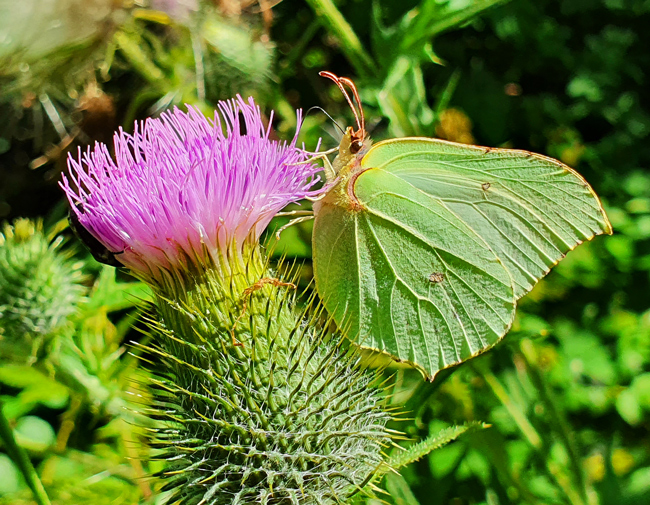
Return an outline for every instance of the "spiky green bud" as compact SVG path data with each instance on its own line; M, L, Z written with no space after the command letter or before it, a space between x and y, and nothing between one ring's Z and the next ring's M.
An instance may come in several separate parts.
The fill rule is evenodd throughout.
M83 288L80 283L82 276L79 265L72 262L67 254L60 250L62 236L51 239L44 233L42 223L19 218L13 225L4 224L0 239L0 339L16 344L21 343L31 345L54 332L76 308L83 294Z
M157 304L160 320L156 325L156 343L147 348L155 375L154 384L156 405L151 415L161 423L154 433L154 445L160 449L169 466L160 474L168 480L165 488L172 491L171 503L216 505L275 504L299 505L340 503L365 483L382 462L382 449L391 439L385 427L389 417L374 373L361 368L357 351L341 347L340 337L332 336L318 324L319 310L312 310L309 318L297 307L294 285L276 278L265 267L257 250L242 270L225 279L209 274L169 296L160 295Z

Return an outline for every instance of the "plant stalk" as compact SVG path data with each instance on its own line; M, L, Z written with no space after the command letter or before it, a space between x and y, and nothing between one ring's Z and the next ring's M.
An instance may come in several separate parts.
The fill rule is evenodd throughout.
M521 354L526 365L529 375L539 394L541 399L550 415L551 420L557 432L565 446L569 455L569 464L579 489L583 501L587 502L587 487L584 475L579 463L581 461L580 452L576 446L575 441L572 436L570 427L564 415L554 399L546 381L542 373L537 366L537 358L536 351L532 342L525 338L520 344Z
M475 363L474 369L481 374L484 379L495 395L508 411L530 445L534 447L537 452L542 453L548 453L547 449L541 436L518 405L514 401L496 376L490 372L483 366L478 367ZM544 455L546 469L550 476L564 492L572 505L585 505L582 495L573 488L572 481L558 465L551 462Z
M27 484L30 488L34 496L34 499L38 505L50 505L50 501L34 467L25 451L17 444L11 427L7 419L4 414L2 400L0 400L0 438L6 447L9 457L15 462L22 474Z
M498 399L510 414L529 444L537 450L542 450L544 444L541 437L535 428L530 422L524 412L517 406L508 393L505 388L494 374L481 367L480 374Z

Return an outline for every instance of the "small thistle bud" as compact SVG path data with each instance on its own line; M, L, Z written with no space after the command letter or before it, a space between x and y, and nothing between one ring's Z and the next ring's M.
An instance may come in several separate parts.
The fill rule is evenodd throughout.
M82 277L79 266L71 262L69 256L59 250L62 240L62 236L51 240L43 233L42 223L19 218L13 225L4 224L0 239L0 339L15 345L33 345L55 332L75 310L83 295L83 288L80 282Z

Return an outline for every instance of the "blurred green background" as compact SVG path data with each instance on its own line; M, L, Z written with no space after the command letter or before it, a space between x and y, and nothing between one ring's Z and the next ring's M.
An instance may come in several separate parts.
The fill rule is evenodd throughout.
M0 0L0 220L7 222L0 236L0 399L5 414L55 504L161 502L157 481L146 477L159 467L147 445L147 421L136 412L147 403L146 378L127 342L149 338L138 319L148 292L142 285L95 263L64 227L66 210L57 184L67 153L110 138L116 128L132 129L134 120L156 115L170 106L191 103L210 114L218 100L251 93L267 113L275 109L274 127L278 138L289 139L295 126L294 108L322 107L344 127L353 119L338 90L317 73L325 69L354 79L360 89L371 137L434 136L461 142L531 150L555 157L579 170L601 196L616 234L577 247L521 302L515 327L498 347L427 384L413 370L397 369L392 403L404 405L410 419L394 425L408 435L405 445L451 425L478 419L491 425L436 451L383 482L385 502L397 504L640 504L650 504L650 171L650 0L362 0L254 1ZM31 493L5 447L0 447L0 504L33 504ZM311 278L309 222L286 230L273 251L299 259L305 286ZM310 110L300 137L312 150L322 136L324 149L336 146L341 133L321 111Z

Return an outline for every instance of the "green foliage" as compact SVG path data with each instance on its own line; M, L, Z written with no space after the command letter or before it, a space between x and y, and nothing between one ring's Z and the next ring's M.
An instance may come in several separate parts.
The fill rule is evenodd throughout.
M4 401L3 410L8 418L15 420L41 406L56 409L63 409L69 402L69 391L59 383L33 367L24 365L5 364L0 367L0 384L19 390L18 394Z
M162 12L141 11L115 34L118 62L123 59L143 81L142 86L131 99L131 107L128 122L143 104L152 104L155 111L161 111L170 106L193 102L211 116L211 104L230 98L236 94L247 95L252 94L261 99L267 95L272 59L272 45L261 40L260 33L245 25L241 26L223 19L216 10L204 3L199 14L195 14L196 21L185 20L185 24L175 22ZM174 33L175 38L171 40L155 36L155 31L160 29Z
M141 489L133 482L130 469L128 463L114 461L106 453L96 455L79 451L70 450L65 456L53 455L43 464L41 473L48 490L48 494L52 505L58 505L92 503L100 505L108 505L116 503L134 505L141 503L140 499L142 495ZM18 476L18 492L3 494L0 489L0 505L31 505L35 504L29 493L21 484ZM3 455L0 454L0 470L2 467Z
M135 504L142 491L134 480L143 476L141 465L131 467L125 457L140 457L132 446L144 421L135 419L134 406L124 394L133 389L132 380L140 373L134 370L134 360L124 359L125 349L122 343L134 320L132 313L114 325L106 314L128 310L150 295L142 284L117 282L114 269L103 269L90 291L79 283L90 278L82 273L83 262L72 259L72 252L62 247L63 239L58 233L45 233L40 223L34 224L27 220L17 220L12 227L5 225L1 246L3 293L6 301L0 322L6 331L0 340L0 386L2 413L8 421L19 449L43 463L42 476L53 503L67 503L87 500L96 493L110 493L105 496L107 504L121 496ZM3 467L11 481L0 492L0 503L30 503L30 492L19 478L12 477L19 467L11 466L3 459ZM85 486L79 486L79 480L88 479L98 472L113 471L122 464L119 479L108 473ZM93 460L92 464L80 464L59 472L64 462L80 455ZM75 446L84 448L87 452L74 451ZM61 414L61 422L53 422ZM3 501L3 493L10 497Z
M0 496L9 494L13 494L20 490L22 481L20 472L10 458L4 454L0 454L0 474L3 478L0 482Z
M426 456L433 451L442 447L465 433L469 433L479 429L487 428L488 426L482 423L475 422L461 425L444 428L437 433L432 433L425 439L413 445L403 452L397 452L387 461L387 466L396 470L406 466Z
M543 152L576 168L602 196L616 235L576 249L522 301L519 315L507 340L478 361L423 385L420 374L399 370L391 404L403 405L413 419L389 425L416 440L425 439L445 427L474 420L490 422L493 428L468 435L401 470L401 477L389 472L380 485L391 494L379 496L392 503L427 504L649 503L650 498L647 375L650 370L650 320L646 288L650 275L650 154L647 92L648 2L639 0L515 1L494 6L477 17L475 9L495 2L343 0L328 4L285 0L268 12L257 14L257 4L238 12L224 12L236 2L220 2L221 12L211 6L198 16L204 23L191 23L191 16L164 15L145 9L119 10L86 45L62 45L43 34L42 11L31 13L30 24L50 51L34 59L24 52L2 60L0 82L3 124L0 130L0 216L48 216L61 193L53 182L62 167L66 146L110 139L113 129L183 100L208 108L235 92L258 93L257 100L278 112L274 126L282 138L291 127L293 106L322 106L345 125L350 122L349 112L338 91L316 77L318 69L356 78L373 138L419 135ZM0 384L2 399L15 413L12 423L29 414L49 422L62 442L42 455L32 455L54 503L137 503L153 493L144 475L158 469L128 409L112 399L147 379L142 368L132 363L123 343L144 338L126 329L133 324L135 297L121 296L143 286L113 279L112 286L97 285L87 311L74 318L74 364L64 374L53 351L32 365L41 387ZM34 503L12 464L0 453L0 491L3 504ZM285 231L276 251L307 258L312 254L308 223ZM302 131L308 149L323 135L325 148L337 145L336 133L323 114L310 113ZM223 43L208 40L210 28L225 23L245 52L221 55ZM96 319L100 332L80 323L103 306L114 307ZM306 286L311 280L311 263L305 258L300 283ZM141 53L131 53L113 35L116 29ZM22 365L33 355L29 344L16 354ZM98 267L86 258L85 271L96 276ZM9 364L4 339L0 355L3 368ZM150 398L140 388L138 401L146 406ZM97 83L98 93L83 87L87 80ZM104 356L99 345L105 337L110 343ZM16 18L3 15L0 24Z
M3 5L3 14L0 20L0 30L5 35L0 43L0 81L3 91L0 97L0 103L13 100L20 101L22 92L26 89L38 94L52 93L56 98L65 100L64 94L68 87L81 85L93 76L95 63L99 59L120 17L118 4L101 0L94 0L89 8L77 11L75 17L66 12L72 5L64 1L44 5L37 1L28 0L13 6ZM49 101L42 96L43 101Z

